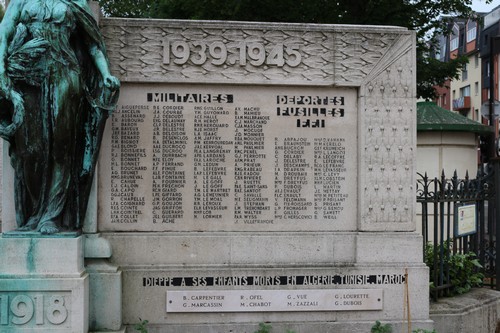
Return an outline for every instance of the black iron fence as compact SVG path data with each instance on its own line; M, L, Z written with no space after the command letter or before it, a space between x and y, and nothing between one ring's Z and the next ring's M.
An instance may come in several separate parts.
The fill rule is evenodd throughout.
M443 296L447 296L460 291L456 285L462 282L457 277L457 265L463 265L462 259L473 266L463 268L467 276L463 276L465 283L474 278L480 278L486 285L497 286L496 275L496 268L500 266L496 262L496 234L497 230L495 220L495 184L493 167L487 167L479 170L475 179L470 179L467 173L463 179L459 179L456 172L448 179L444 173L438 178L430 178L426 175L418 174L417 185L418 216L421 221L421 228L424 244L424 258L430 269L431 292L434 299Z

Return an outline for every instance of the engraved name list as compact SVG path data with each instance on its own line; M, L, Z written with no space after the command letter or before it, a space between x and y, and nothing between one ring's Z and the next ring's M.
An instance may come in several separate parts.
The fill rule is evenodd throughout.
M109 137L102 149L101 177L100 188L103 195L110 195L109 205L104 205L100 212L104 230L178 231L189 230L282 230L284 224L288 230L350 230L354 223L357 178L356 161L357 133L356 118L357 108L355 89L303 88L270 89L265 87L195 86L183 87L167 85L143 85L125 85L120 103L105 134Z

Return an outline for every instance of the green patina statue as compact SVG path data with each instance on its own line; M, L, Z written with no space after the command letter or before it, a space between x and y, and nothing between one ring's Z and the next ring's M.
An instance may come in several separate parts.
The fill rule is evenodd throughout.
M86 0L11 0L0 26L0 135L10 143L9 153L15 173L15 196L16 218L19 231L37 231L44 234L81 230L85 215L101 139L106 120L114 108L118 97L119 80L110 74L104 43Z

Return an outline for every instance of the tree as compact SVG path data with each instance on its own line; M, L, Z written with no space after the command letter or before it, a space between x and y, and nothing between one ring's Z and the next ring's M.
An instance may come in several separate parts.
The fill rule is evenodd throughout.
M4 14L4 9L2 5L0 3L0 22L3 18Z
M437 34L448 34L450 26L446 16L470 18L473 14L470 8L473 0L298 0L157 0L121 1L116 0L107 1L101 0L104 11L112 15L132 17L138 16L159 18L221 20L313 23L392 25L405 27L417 32L417 97L431 99L435 97L435 90L431 87L444 84L447 79L457 78L467 59L463 56L445 63L427 57L432 53L433 37ZM486 0L487 4L492 0Z
M129 18L150 17L154 7L157 1L147 0L98 0L100 6L104 14L108 16L121 17Z

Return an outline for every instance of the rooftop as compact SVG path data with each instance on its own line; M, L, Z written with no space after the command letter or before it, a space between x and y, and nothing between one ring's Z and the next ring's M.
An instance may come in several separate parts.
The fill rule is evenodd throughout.
M450 111L440 107L435 102L419 102L417 105L417 131L450 131L471 132L479 134L489 134L493 132L492 128L470 119L463 116L458 113Z

